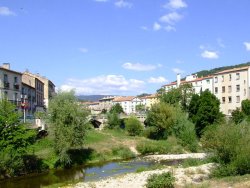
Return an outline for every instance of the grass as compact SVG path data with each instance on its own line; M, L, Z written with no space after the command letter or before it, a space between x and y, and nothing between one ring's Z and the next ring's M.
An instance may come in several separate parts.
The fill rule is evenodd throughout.
M139 173L145 171L149 171L154 170L161 169L165 168L165 166L161 164L155 164L155 165L147 167L141 167L136 170L136 173Z

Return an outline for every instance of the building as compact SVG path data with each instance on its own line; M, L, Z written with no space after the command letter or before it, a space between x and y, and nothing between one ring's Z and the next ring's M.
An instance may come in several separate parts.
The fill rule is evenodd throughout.
M22 88L21 92L23 108L25 108L26 111L28 115L31 115L35 113L36 109L36 91L35 87L33 87L24 83L22 83Z
M43 98L45 107L48 108L49 100L55 93L55 86L52 81L51 81L45 77L42 76L38 74L34 74L27 71L26 71L22 74L24 75L28 77L28 76L37 78L39 80L44 84L44 89L43 94L44 92Z
M20 105L21 97L21 78L22 74L19 72L15 72L17 71L10 70L10 64L6 63L4 63L0 68L0 98L2 98L6 97L9 101L13 103L13 104Z
M158 103L159 101L157 94L152 94L152 95L141 97L139 98L142 100L141 104L145 106L145 110L149 110L153 104Z
M99 107L101 110L105 110L109 111L111 108L113 104L113 100L117 97L115 96L106 96L108 97L103 97L103 98L99 100Z
M140 98L132 96L127 96L125 97L117 97L114 99L113 100L113 105L116 105L114 104L119 103L122 107L125 114L131 114L136 113L136 106L142 104L142 100Z
M246 67L236 68L222 71L214 74L213 77L214 86L213 90L215 95L220 101L221 105L220 104L220 108L223 114L228 115L230 116L232 111L236 109L241 107L241 101L247 99L249 99L250 95L249 89L250 87L250 67L248 66Z
M35 104L34 102L35 107L35 111L44 111L44 83L31 74L26 74L26 72L22 74L22 82L24 85L25 86L24 89L25 91L25 88L28 89L28 87L36 89L35 90ZM22 93L27 93L24 91L22 91Z

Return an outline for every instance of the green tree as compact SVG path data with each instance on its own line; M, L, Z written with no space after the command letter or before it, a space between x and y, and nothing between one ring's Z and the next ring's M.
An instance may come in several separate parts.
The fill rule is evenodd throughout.
M73 91L68 92L60 92L50 100L48 111L49 127L52 133L54 141L54 148L59 157L59 161L64 165L68 165L72 162L68 153L69 149L78 147L82 147L84 143L85 133L88 126L87 116L88 114L86 110L78 105L77 100L75 96Z
M107 118L108 122L107 120L107 125L106 127L110 129L119 128L120 128L121 124L121 121L119 117L119 114L115 112L111 112L113 113L108 113Z
M196 122L196 115L199 109L200 103L200 96L198 94L194 94L191 99L190 102L188 109L188 111L189 117L192 122Z
M245 115L238 107L237 109L232 111L231 115L232 115L231 119L235 124L239 124L240 123L245 119Z
M22 157L26 152L26 147L30 145L34 142L35 138L35 131L26 129L25 125L19 121L20 115L16 110L15 106L5 99L0 99L0 149L1 147L0 154L0 169L6 173L10 175L18 175L18 173L21 173L24 164L23 163Z
M215 123L220 121L221 120L223 116L221 112L220 111L220 101L216 98L217 97L208 90L203 91L205 92L201 92L201 94L199 98L195 95L191 101L189 108L191 119L195 124L197 136L201 136L202 133L204 128ZM197 100L197 102L194 101Z
M250 100L248 99L244 100L241 102L241 105L242 111L245 115L250 116Z
M109 112L112 113L117 113L118 114L123 113L123 109L121 105L118 103L116 103L116 104L112 106Z
M146 106L142 104L138 104L137 106L136 104L136 112L137 112L141 113L146 111Z
M173 88L167 92L162 93L160 96L160 101L166 103L173 105L178 105L180 102L182 98L182 96L180 88Z
M129 117L129 118L125 120L125 128L130 136L133 136L140 135L143 130L143 127L141 123L135 116L133 116Z

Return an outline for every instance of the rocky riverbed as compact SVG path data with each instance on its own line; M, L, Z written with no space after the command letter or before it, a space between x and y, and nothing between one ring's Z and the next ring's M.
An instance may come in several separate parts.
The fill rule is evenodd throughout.
M178 188L192 183L197 184L207 179L208 179L211 169L215 166L212 162L207 164L205 164L198 166L185 168L179 167L167 167L163 169L159 170L154 170L137 173L131 173L114 177L107 178L99 181L91 182L84 182L73 185L65 186L68 188L117 188L115 187L124 188L140 188L145 187L147 179L150 175L155 174L160 174L164 172L171 172L176 179L175 184ZM155 155L144 157L146 158L159 161L162 160L167 160L193 158L205 158L207 154L201 153L192 154L170 155Z

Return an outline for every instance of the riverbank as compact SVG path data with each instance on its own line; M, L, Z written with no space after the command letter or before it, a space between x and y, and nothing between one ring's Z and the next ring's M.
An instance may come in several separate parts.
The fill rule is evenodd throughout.
M171 172L175 178L176 179L175 184L178 187L182 187L188 184L196 184L200 183L205 180L208 179L211 169L215 166L213 163L207 163L209 164L204 164L199 166L193 167L184 168L180 167L168 167L164 169L158 170L146 171L138 173L132 173L115 177L112 177L98 181L94 182L78 183L75 185L70 185L63 187L66 188L109 188L114 187L125 188L129 187L130 188L140 188L145 187L146 182L148 177L153 174L160 174L164 172Z

